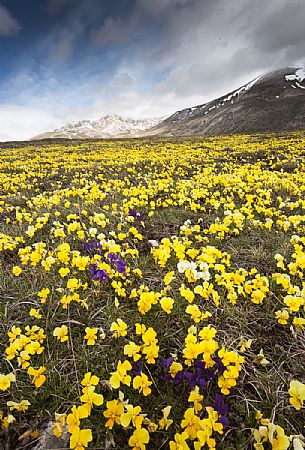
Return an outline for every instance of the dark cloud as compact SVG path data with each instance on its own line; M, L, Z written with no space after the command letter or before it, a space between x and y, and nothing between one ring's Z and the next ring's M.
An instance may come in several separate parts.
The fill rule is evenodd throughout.
M0 4L0 37L2 36L3 37L12 36L16 34L21 30L21 26L17 20L15 19L7 8Z
M94 118L109 113L138 117L165 116L185 107L199 104L225 94L265 72L305 61L305 0L182 0L42 0L42 9L48 20L45 35L39 38L35 37L27 55L30 65L18 63L18 58L14 56L16 68L4 90L10 93L8 115L16 111L14 104L20 102L21 97L26 109L32 111L29 117L39 116L39 109L49 112L44 123L48 120L57 125L63 122L80 118ZM6 15L0 15L0 33L11 34L18 32L17 16L24 26L22 14L9 6L10 14L5 7ZM17 0L0 0L2 5L17 4ZM9 17L6 27L3 17ZM44 130L37 127L37 133ZM34 4L38 0L28 0ZM38 21L41 26L41 14ZM23 113L18 109L19 116Z
M68 6L73 8L73 3L74 5L79 2L76 0L46 0L46 3L47 11L52 14L57 14L61 12L64 8L68 7Z

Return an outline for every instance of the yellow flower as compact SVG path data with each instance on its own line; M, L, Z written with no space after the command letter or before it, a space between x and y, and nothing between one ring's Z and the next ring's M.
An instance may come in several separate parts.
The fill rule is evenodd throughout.
M169 369L169 373L173 379L174 378L175 378L178 372L182 371L183 367L180 363L173 361Z
M165 275L163 280L165 285L169 285L175 277L174 275L175 273L176 272L173 271L169 272Z
M130 386L131 379L130 375L126 375L128 374L126 373L132 369L132 367L129 361L125 360L123 363L119 360L117 365L117 369L116 372L112 373L110 380L109 380L112 387L116 389L120 387L120 383L127 384L125 385Z
M172 419L168 419L172 406L168 406L162 409L163 415L162 419L159 420L159 426L161 430L166 429L164 430L168 430L168 429L173 422L173 420Z
M288 295L284 298L284 302L289 308L291 313L292 312L298 312L301 306L304 305L304 300L302 297L290 295Z
M29 351L21 351L17 359L18 360L18 364L24 369L30 366L29 359L30 361L30 356L28 352Z
M185 298L189 303L192 303L194 301L195 295L193 291L189 288L185 288L185 285L181 285L180 289L179 289L181 296Z
M261 290L257 289L258 290L254 290L251 295L251 301L256 304L261 304L263 301L265 297L265 295Z
M88 414L90 414L93 405L99 406L103 404L104 399L102 395L95 392L95 388L94 386L90 386L83 389L84 393L80 398L80 401L85 404L86 407L88 411Z
M47 296L50 294L50 290L49 288L45 288L43 289L37 293L37 295L40 299L41 304L44 304L46 301Z
M68 340L68 329L66 325L62 325L61 327L56 327L53 332L53 336L57 337L61 342L64 342Z
M7 405L10 409L12 412L15 408L18 412L23 412L29 409L27 408L32 404L27 400L22 400L20 403L12 401L8 401L7 404Z
M97 339L97 334L98 328L94 328L86 327L85 330L86 334L83 338L87 340L87 345L95 345L95 343Z
M305 319L300 317L295 317L293 321L293 325L296 327L299 332L302 332L304 329L305 323Z
M67 288L70 289L71 292L73 292L81 287L81 283L78 279L74 278L70 278L67 282Z
M132 357L135 362L139 360L141 358L141 354L140 353L141 348L140 346L135 344L134 342L130 341L128 345L127 343L124 347L124 355L126 355L131 358Z
M141 375L136 376L133 380L133 385L134 389L138 389L140 393L142 392L144 396L148 396L151 392L150 386L152 383L148 378L146 374L142 373L141 374Z
M128 404L124 407L126 408L126 412L125 413L121 415L120 420L121 425L126 428L129 426L130 422L132 422L133 426L136 428L140 428L143 421L144 417L140 415L141 409L140 405L135 407L132 405L128 405Z
M88 412L88 408L84 405L79 406L77 407L74 405L71 410L71 413L67 416L67 420L66 420L68 427L68 432L72 434L74 430L79 427L81 418L82 419L88 417L89 413Z
M42 366L41 365L39 369L34 369L33 367L29 367L28 370L28 374L32 376L33 376L32 383L35 384L35 387L38 388L42 386L42 385L46 380L46 376L42 374L45 372L46 368Z
M203 395L199 394L199 387L197 386L196 385L193 391L192 390L189 396L188 401L194 403L194 409L195 413L196 413L202 410L202 406L201 402L202 402L204 398Z
M8 333L9 341L11 342L15 341L16 338L21 335L21 331L22 332L20 328L13 325L11 329Z
M169 444L170 450L190 450L190 448L187 444L186 441L188 438L189 437L187 432L183 431L181 434L177 433L174 435L174 441L170 441Z
M59 275L63 278L67 276L70 272L70 269L65 267L63 267L59 269Z
M132 435L129 439L128 443L130 447L134 450L145 450L146 446L145 444L149 444L148 443L150 439L148 431L144 428L138 428L136 429L135 429Z
M4 429L8 429L10 424L14 423L16 420L16 419L12 414L8 414L7 416L2 419L2 425ZM1 414L0 417L1 419Z
M297 380L292 380L290 383L290 387L289 391L288 391L291 397L290 398L290 403L294 406L296 410L300 410L302 407L305 400L305 384L302 383Z
M108 409L103 412L104 417L108 419L105 425L107 428L112 429L116 422L119 426L121 422L120 419L121 416L124 412L124 408L123 404L119 401L115 399L116 400L108 401L106 404L107 408Z
M136 334L138 335L143 334L146 330L146 326L144 324L136 323L135 326L136 330Z
M62 436L66 422L66 414L61 414L55 413L55 423L52 428L53 430L53 434L58 438Z
M160 304L163 310L168 314L170 314L172 310L174 304L174 300L172 298L168 297L162 297L160 301Z
M127 335L127 324L119 318L118 317L117 322L113 322L111 325L110 331L113 331L112 337L116 338L123 337Z
M38 319L41 319L42 317L42 315L39 309L31 308L30 311L29 315L32 317L34 317Z
M97 376L93 375L91 377L91 372L87 372L84 376L83 380L81 381L81 385L85 387L95 386L99 383L99 379Z
M90 258L86 256L76 256L78 257L74 257L72 261L72 266L75 266L78 270L82 271L86 270L87 267L90 261Z
M18 266L14 266L12 271L13 275L17 277L22 273L22 269Z
M195 412L194 408L189 408L185 411L184 415L184 419L181 422L181 427L186 429L184 430L191 439L195 439L198 431L200 430L201 426L200 422L200 418L195 414Z
M16 381L16 378L14 374L12 373L10 373L6 375L0 374L0 390L4 391L8 389L10 387L11 383Z
M70 448L76 450L83 450L84 448L88 447L88 443L92 441L92 433L91 429L83 429L82 431L79 427L75 428L70 438Z

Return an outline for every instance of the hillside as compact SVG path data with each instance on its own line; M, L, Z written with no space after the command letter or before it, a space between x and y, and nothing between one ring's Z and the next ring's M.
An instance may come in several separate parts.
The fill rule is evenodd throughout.
M291 131L305 128L305 70L290 67L272 72L257 78L236 90L210 102L176 112L149 131L153 135L212 135L277 131Z

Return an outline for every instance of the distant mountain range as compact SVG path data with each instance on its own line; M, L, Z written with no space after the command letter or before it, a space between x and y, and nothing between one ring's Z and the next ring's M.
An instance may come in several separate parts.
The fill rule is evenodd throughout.
M142 132L155 126L163 120L163 118L143 119L136 119L124 118L115 114L108 115L97 120L81 120L68 123L61 127L50 132L46 132L38 135L33 138L34 139L64 138L69 139L108 138L111 137L135 136L140 136Z
M116 115L110 115L94 121L86 120L69 123L56 130L36 136L34 139L53 138L84 138L144 136L155 136L213 135L242 133L251 133L275 131L289 131L301 129L305 129L305 72L304 68L289 67L281 70L274 71L259 77L239 88L219 98L207 103L178 111L166 119L125 119Z

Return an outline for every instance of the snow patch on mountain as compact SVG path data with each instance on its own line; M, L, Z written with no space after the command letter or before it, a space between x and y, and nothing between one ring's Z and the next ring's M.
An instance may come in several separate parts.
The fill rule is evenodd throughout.
M291 87L295 88L294 89L298 88L303 89L305 89L305 85L304 87L301 83L305 80L305 69L303 68L298 68L295 72L294 74L286 75L285 77L286 81L291 82L292 82Z
M173 122L178 122L178 121L190 118L194 118L198 115L202 113L206 115L211 111L219 108L223 106L229 101L232 105L237 98L241 95L250 90L259 80L262 76L259 76L254 79L226 96L220 98L217 103L213 102L209 102L204 104L178 111L172 115L169 119Z

